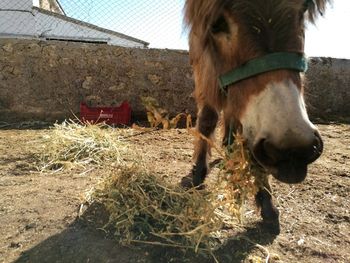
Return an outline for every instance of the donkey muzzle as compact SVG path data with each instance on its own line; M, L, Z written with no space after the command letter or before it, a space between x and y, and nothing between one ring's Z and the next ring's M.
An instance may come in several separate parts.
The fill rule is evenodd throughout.
M280 181L285 183L292 184L303 182L307 174L307 165L318 159L322 153L323 149L323 142L318 132L315 131L313 140L310 144L282 149L280 149L269 141L268 139L261 139L255 146L253 150L253 154L256 160L271 171L273 176Z

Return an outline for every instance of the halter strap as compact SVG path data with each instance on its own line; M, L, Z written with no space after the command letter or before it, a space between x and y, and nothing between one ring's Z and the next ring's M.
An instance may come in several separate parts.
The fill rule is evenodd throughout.
M267 72L281 69L285 69L294 70L300 72L305 72L307 69L307 62L306 58L302 55L298 53L290 52L275 52L277 53L272 53L250 60L243 65L230 71L223 75L219 76L219 81L220 89L225 92L227 91L227 86L234 84L242 80Z

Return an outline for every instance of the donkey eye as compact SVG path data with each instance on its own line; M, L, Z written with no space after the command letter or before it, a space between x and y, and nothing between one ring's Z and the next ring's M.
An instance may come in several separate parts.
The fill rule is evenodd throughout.
M220 32L228 33L229 31L229 27L224 17L222 16L220 16L212 26L211 30L213 34L222 33Z

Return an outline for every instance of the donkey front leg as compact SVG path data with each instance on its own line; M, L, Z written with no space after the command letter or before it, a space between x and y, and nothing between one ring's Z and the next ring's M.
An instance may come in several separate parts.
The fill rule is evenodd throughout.
M203 183L206 176L208 172L208 167L207 160L208 152L210 151L209 146L207 141L200 138L195 142L195 164L192 171L192 182L195 187ZM199 112L196 129L203 135L208 138L212 135L216 127L218 119L218 115L217 111L209 106L205 105Z
M272 197L271 194L271 188L269 184L267 176L264 179L263 184L258 191L258 192L255 197L256 203L260 211L263 222L273 234L279 234L280 232L279 217L279 212L278 210L273 203Z

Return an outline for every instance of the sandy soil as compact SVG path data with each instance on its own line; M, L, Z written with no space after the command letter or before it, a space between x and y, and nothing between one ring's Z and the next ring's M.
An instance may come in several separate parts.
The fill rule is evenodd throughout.
M84 193L88 191L104 177L103 171L94 169L82 175L80 171L61 172L57 174L41 173L36 172L35 164L40 150L35 140L47 130L0 130L0 262L195 262L213 262L212 258L181 251L150 246L127 247L118 245L113 239L106 237L105 233L93 227L103 223L104 211L92 207L85 212L84 220L77 218L79 207L83 199ZM304 262L308 263L319 262L350 262L350 125L342 124L318 125L325 142L325 150L323 156L309 168L309 176L301 185L287 185L273 181L274 194L281 216L281 235L274 236L265 231L259 223L261 218L255 213L253 204L247 204L247 226L243 232L239 233L220 248L214 255L222 262L252 262L256 259L266 257L266 249L271 255L271 262ZM139 145L139 150L159 175L164 176L177 183L191 170L192 138L185 129L153 132L134 137L133 142ZM257 247L252 243L263 245L265 249Z

